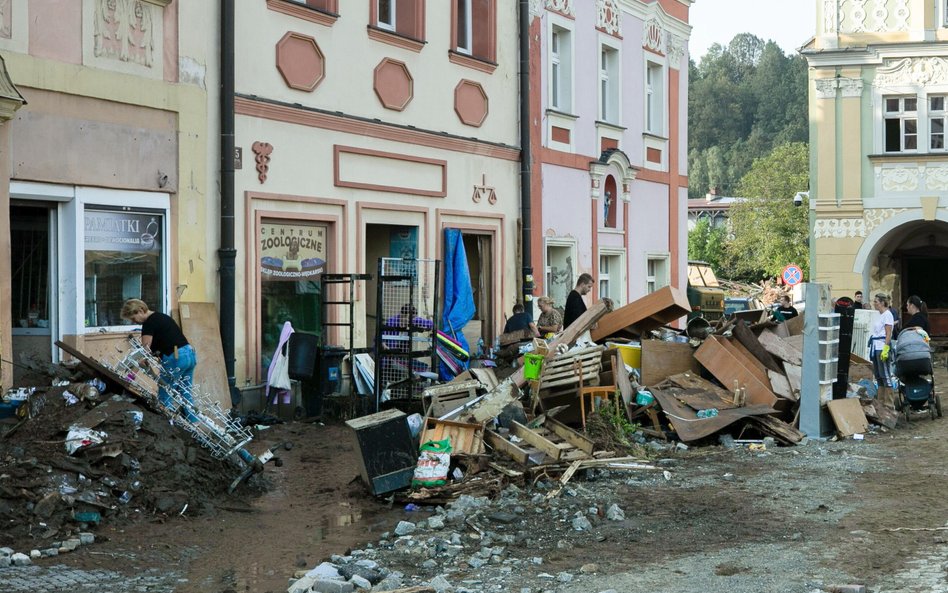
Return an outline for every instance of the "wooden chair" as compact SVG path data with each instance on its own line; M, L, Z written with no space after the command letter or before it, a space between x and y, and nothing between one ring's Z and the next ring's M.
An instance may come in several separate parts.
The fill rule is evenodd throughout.
M591 414L596 411L596 399L600 398L607 401L611 400L617 411L621 411L620 404L620 397L616 397L617 389L616 385L592 386L584 386L582 362L579 360L574 360L574 371L577 375L578 383L577 393L579 397L582 429L586 431L586 403L588 397L589 405L589 413Z

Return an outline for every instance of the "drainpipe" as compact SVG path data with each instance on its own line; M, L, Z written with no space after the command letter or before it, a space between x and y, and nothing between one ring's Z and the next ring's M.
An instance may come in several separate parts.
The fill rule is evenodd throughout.
M221 167L220 190L221 194L220 211L220 246L218 251L220 284L220 327L225 366L232 405L239 402L239 393L236 388L235 365L235 262L236 258L234 202L234 159L235 149L234 86L235 82L234 59L234 0L221 0L220 118L220 139Z
M520 69L519 74L521 171L520 178L521 214L522 300L527 314L533 316L533 293L534 289L532 261L531 202L531 162L532 158L530 137L531 133L530 94L530 15L529 0L519 0Z

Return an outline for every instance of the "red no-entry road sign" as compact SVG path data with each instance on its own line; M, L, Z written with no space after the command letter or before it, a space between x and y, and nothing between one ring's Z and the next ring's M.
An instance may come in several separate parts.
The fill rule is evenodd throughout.
M782 278L784 283L789 286L793 286L799 284L803 279L802 269L797 264L789 264L784 269L782 273Z

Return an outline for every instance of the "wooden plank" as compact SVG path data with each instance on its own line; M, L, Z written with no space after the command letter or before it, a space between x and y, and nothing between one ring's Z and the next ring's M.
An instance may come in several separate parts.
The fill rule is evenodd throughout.
M772 406L776 404L778 399L776 395L771 391L770 386L763 383L756 377L754 372L747 368L744 363L722 344L722 339L717 336L712 336L705 340L701 347L696 351L695 355L699 362L723 384L731 385L736 381L747 388L747 400L749 404Z
M571 376L575 377L577 374L575 368L565 368L546 374L541 374L540 380L545 383ZM593 360L581 365L583 376L593 373L597 375L601 372L601 367L598 361Z
M749 370L760 382L772 389L770 385L770 382L766 367L759 361L738 342L732 339L722 338L719 342L733 354L735 358L739 360L745 368Z
M103 365L98 361L87 356L77 349L61 341L56 341L55 345L65 352L83 363L95 372L99 373L101 377L115 386L117 386L119 391L123 389L127 391L139 399L149 404L155 399L156 394L150 394L142 389L139 385L124 378Z
M568 377L554 381L541 383L541 389L543 390L566 385L579 384L577 379L574 374L572 377ZM597 370L593 370L583 374L582 378L583 382L589 381L593 379L598 379L599 374Z
M668 286L630 303L603 317L599 323L591 332L592 341L599 342L620 331L632 331L640 334L664 325L687 315L691 310L686 294L679 289L672 286Z
M739 322L734 327L732 334L748 352L764 365L767 369L778 373L782 371L772 355L766 350L757 337L747 326L745 323Z
M550 430L561 438L570 443L575 447L580 450L591 455L593 453L594 445L593 441L584 435L551 418L547 418L542 426Z
M481 381L476 380L469 380L461 382L451 382L426 388L423 392L423 396L427 397L431 397L456 394L478 389L482 387Z
M747 421L763 433L767 434L784 443L790 445L796 444L803 440L806 435L789 424L778 419L772 416L764 415L766 416L754 416L747 419Z
M219 404L224 411L231 409L231 397L228 383L219 323L219 315L215 304L207 302L179 302L178 307L181 329L196 352L197 364L194 370L193 382L197 385L201 385L206 394Z
M635 390L632 386L629 376L625 369L624 363L617 350L613 354L615 362L614 368L618 370L614 374L615 383L619 390L628 413L628 404L633 402L636 394Z
M862 407L858 398L845 398L828 401L827 406L839 434L843 437L847 437L857 433L865 433L868 429L868 422Z
M697 374L700 370L699 364L694 357L694 349L688 344L669 342L658 340L641 340L641 375L642 383L647 386L657 384L673 375L689 372Z
M559 460L562 450L556 444L516 421L512 421L511 430L512 433L538 449L554 460Z
M499 345L503 347L513 344L531 340L535 337L531 330L528 327L527 329L519 330L507 333L500 334L498 337Z
M714 408L719 410L735 408L733 401L733 396L727 398L723 398L716 393L702 390L685 389L675 393L677 399L689 407L697 411Z
M804 324L804 315L799 315L784 322L784 324L790 336L802 336Z
M756 405L720 410L717 416L703 419L697 418L696 412L678 401L673 390L667 390L651 388L651 391L680 439L685 442L696 441L716 433L739 420L752 416L773 414L777 411L766 405Z
M529 461L529 453L513 443L507 440L500 435L488 429L485 433L485 440L488 445L504 453L516 462L522 465L528 465Z
M769 371L768 372L770 380L774 393L779 396L795 401L798 401L798 395L794 393L794 392L786 375L781 372Z
M798 366L802 365L802 352L793 347L771 329L764 329L758 337L758 340L765 349L771 354L781 360Z
M550 350L544 360L553 359L557 346L561 344L572 346L576 341L605 315L611 311L611 301L602 301L593 305L568 327L550 341L548 346ZM520 387L526 383L523 366L510 376L510 380Z
M448 420L439 420L431 417L425 419L425 424L421 438L422 444L431 440L439 440L450 439L452 450L452 454L463 453L471 455L477 455L484 452L484 445L483 424L457 422Z

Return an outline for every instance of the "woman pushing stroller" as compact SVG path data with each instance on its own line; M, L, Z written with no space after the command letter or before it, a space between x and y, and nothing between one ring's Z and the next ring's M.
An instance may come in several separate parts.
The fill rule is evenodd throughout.
M875 295L872 306L881 314L872 324L869 342L870 358L872 362L875 378L878 385L878 399L885 405L891 408L895 407L894 397L890 389L891 381L888 360L894 324L894 319L889 307L889 301L888 296L880 293Z

